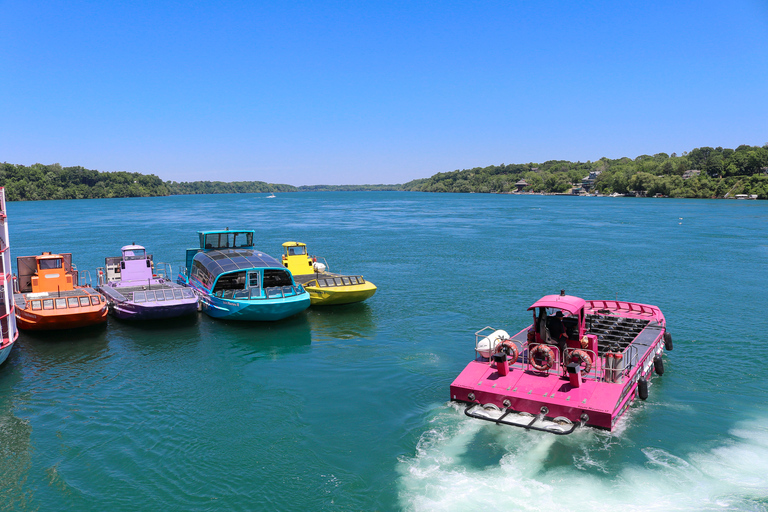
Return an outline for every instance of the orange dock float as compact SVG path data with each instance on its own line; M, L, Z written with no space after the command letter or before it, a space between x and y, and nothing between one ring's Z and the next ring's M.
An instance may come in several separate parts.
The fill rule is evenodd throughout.
M107 318L108 306L104 298L94 289L89 286L79 286L79 274L72 262L71 253L54 254L46 252L39 256L17 257L18 276L16 283L17 289L14 295L16 316L18 327L25 330L51 330L68 329L89 326L105 322Z

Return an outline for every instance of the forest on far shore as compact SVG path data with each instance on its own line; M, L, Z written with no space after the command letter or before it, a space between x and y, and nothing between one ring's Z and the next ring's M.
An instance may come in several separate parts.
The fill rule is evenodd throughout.
M242 181L236 182L204 181L186 182L164 181L156 175L126 172L101 172L80 167L63 167L58 164L34 164L30 166L6 163L0 164L0 186L4 187L8 201L29 200L142 197L193 194L295 192L310 191L369 191L382 190L469 193L511 193L517 190L516 182L526 181L523 191L542 193L569 193L583 186L593 193L696 198L714 198L733 197L738 194L756 195L760 199L768 199L768 143L761 147L742 145L735 149L703 147L679 155L660 153L629 158L609 159L605 157L595 161L579 162L556 160L539 163L493 165L442 173L403 184L383 185L309 185L297 187L285 184L273 184L260 181Z
M523 179L527 184L522 191L546 193L566 193L579 186L593 173L594 180L588 183L590 191L608 195L613 193L652 196L658 195L683 198L715 198L732 197L738 194L756 195L761 199L768 199L768 144L761 147L742 145L735 149L703 147L679 155L662 153L638 156L634 159L626 158L614 159L602 158L593 162L548 161L541 164L535 163L501 165L439 173L429 178L406 183L402 189L429 192L509 193L517 190L516 183Z

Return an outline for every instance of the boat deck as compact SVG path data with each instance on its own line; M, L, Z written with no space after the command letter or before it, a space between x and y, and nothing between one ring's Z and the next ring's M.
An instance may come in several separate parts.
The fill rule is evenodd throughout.
M367 281L361 276L338 274L327 272L313 274L297 275L293 276L296 282L303 285L313 281L317 280L318 286L323 287L346 286L350 286L363 284Z
M99 293L94 289L90 287L84 287L71 290L56 292L20 293L14 293L14 300L16 307L22 308L26 308L26 302L32 300L41 300L74 297L78 297L92 295L99 295Z

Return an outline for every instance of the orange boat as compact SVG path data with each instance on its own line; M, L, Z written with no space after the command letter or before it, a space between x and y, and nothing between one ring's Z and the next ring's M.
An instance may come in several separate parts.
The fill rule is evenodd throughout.
M89 286L78 286L78 272L72 263L70 253L54 254L45 251L41 256L26 256L17 258L18 277L16 283L17 289L14 295L16 317L19 328L27 330L50 330L83 327L105 322L107 317L108 309L106 301L98 292Z

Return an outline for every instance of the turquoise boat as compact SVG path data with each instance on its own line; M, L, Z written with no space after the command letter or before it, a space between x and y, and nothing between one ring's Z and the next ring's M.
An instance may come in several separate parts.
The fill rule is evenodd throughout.
M200 247L186 250L186 266L181 268L177 280L179 284L192 288L200 298L201 309L210 316L216 318L249 321L275 321L292 316L308 308L310 304L310 294L300 285L295 282L290 271L274 258L256 249L253 244L255 234L254 230L236 231L227 230L198 231Z

